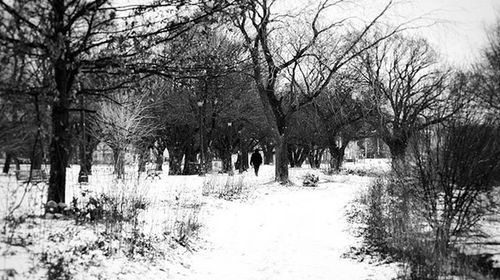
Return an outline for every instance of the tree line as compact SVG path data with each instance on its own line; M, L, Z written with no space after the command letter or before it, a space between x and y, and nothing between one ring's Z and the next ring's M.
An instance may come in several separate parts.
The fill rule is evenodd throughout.
M404 162L406 150L415 136L446 120L472 111L495 116L499 109L498 88L500 27L492 33L490 43L484 51L484 60L464 70L446 66L427 40L410 35L411 21L389 26L383 18L396 4L389 0L372 19L363 20L347 17L331 19L332 12L346 7L347 1L323 0L296 11L282 13L276 0L196 0L191 1L161 0L147 4L127 5L105 0L0 1L0 148L6 155L5 173L11 160L27 156L33 169L39 169L44 159L50 163L49 200L65 201L66 169L72 158L78 158L80 165L80 180L91 174L92 153L100 142L106 143L113 152L116 174L123 177L125 152L132 151L139 157L139 171L143 171L150 150L156 153L157 167L161 168L163 150L168 149L170 174L195 174L200 157L207 165L214 158L222 159L224 172L232 169L231 154L238 154L238 168L248 168L248 152L257 146L263 150L265 162L270 163L275 153L276 181L287 183L289 166L299 165L307 157L314 167L318 167L322 154L328 151L331 155L331 168L340 169L348 142L367 137L380 137L390 149L394 168Z

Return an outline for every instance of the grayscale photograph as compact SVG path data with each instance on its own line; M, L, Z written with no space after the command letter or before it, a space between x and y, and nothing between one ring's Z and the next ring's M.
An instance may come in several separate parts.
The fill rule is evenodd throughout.
M0 0L0 280L482 280L500 279L500 0Z

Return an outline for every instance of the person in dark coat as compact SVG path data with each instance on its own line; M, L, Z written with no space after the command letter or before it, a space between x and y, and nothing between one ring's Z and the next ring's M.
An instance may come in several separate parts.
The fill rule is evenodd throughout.
M262 163L262 158L259 152L259 149L255 149L254 153L251 156L250 164L254 167L255 172L256 176L258 176L258 172L259 168Z

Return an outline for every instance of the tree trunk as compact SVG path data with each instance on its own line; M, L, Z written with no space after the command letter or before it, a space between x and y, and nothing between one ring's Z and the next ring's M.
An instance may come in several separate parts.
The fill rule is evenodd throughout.
M204 168L205 172L210 172L212 171L213 161L213 153L209 150L207 149L204 154L205 156L205 160L204 164L205 164Z
M81 141L80 145L79 154L79 160L80 168L78 180L79 183L84 182L88 182L88 176L92 174L93 153L97 146L99 142L89 133L85 135L85 141Z
M249 169L249 159L248 155L249 151L247 146L243 146L245 147L242 147L241 155L241 159L240 163L241 165L240 169L243 171L245 171Z
M155 148L155 153L156 159L155 164L156 162L156 171L162 171L163 161L163 153L165 149L165 147L163 147L159 146Z
M277 140L276 151L276 157L275 176L275 180L283 184L288 183L288 149L286 139L284 135L280 135Z
M3 173L8 174L10 169L10 165L12 160L12 153L8 152L7 151L6 156L3 168Z
M263 149L264 159L264 163L265 165L269 165L273 163L273 148L275 147L272 147L265 145Z
M391 157L392 163L391 161L392 170L395 171L400 171L404 170L406 163L406 150L408 145L408 141L405 139L390 139L392 140L387 140L386 143L389 147L391 153Z
M232 160L231 156L232 156L231 152L229 150L225 150L221 152L222 166L222 170L224 173L231 172L232 172L233 169L232 164Z
M119 148L113 148L114 164L114 172L112 173L116 174L116 175L118 179L122 179L125 173L125 152L123 149Z
M69 153L70 145L69 140L70 136L69 131L69 113L67 109L67 96L67 90L59 90L61 101L53 105L52 116L52 137L50 145L50 174L48 192L48 201L65 202L66 167L68 166Z
M183 175L193 175L198 174L199 170L196 169L197 158L197 154L194 148L192 143L186 147L185 152L185 157Z
M33 152L30 160L31 162L31 169L36 169L40 170L42 168L43 158L43 152L42 148L40 144L39 143Z
M345 151L347 145L343 145L339 147L335 144L333 144L329 146L330 156L331 154L330 163L330 168L335 171L339 172L341 168L344 161Z
M167 147L169 154L169 175L181 175L182 173L182 161L184 154L184 149L181 147L176 147L170 146L172 147Z
M308 157L311 168L315 169L319 169L321 166L321 161L324 151L324 149L311 149L311 150Z
M138 159L138 171L139 173L147 171L146 170L146 165L148 161L149 152L149 148L145 147L141 147L139 148Z
M305 160L306 160L309 153L309 149L308 147L304 147L297 145L293 145L289 144L287 150L288 148L288 158L290 165L290 167L301 167Z

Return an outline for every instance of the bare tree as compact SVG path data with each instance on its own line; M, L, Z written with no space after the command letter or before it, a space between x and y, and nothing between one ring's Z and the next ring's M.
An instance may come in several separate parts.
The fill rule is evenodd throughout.
M112 149L114 157L114 172L118 178L123 178L125 170L125 155L127 151L130 152L132 147L144 138L153 134L156 128L151 122L150 116L148 114L148 109L147 98L143 95L137 94L133 95L121 93L114 98L121 103L109 102L102 102L98 111L98 117L99 121L95 130L96 138L100 139Z
M342 5L344 1L332 1L328 0L320 1L315 10L312 14L304 11L298 15L292 16L280 15L273 12L276 0L261 0L257 1L245 1L241 4L239 14L233 18L234 23L241 32L246 44L253 66L253 75L259 96L264 107L265 114L272 128L276 145L276 161L275 180L282 182L288 182L288 168L286 134L286 127L292 113L309 103L325 89L336 72L346 64L374 45L385 38L378 38L370 44L356 49L361 41L393 4L389 1L382 11L357 32L352 32L349 41L342 36L332 36L332 34L345 34L349 19L345 18L332 22L325 22L324 17L328 10ZM301 96L300 101L293 103L291 107L284 106L282 95L283 91L278 90L283 73L291 67L295 69L306 59L318 61L323 68L314 75L314 82L312 86L306 86L308 91L298 92ZM340 51L332 59L324 60L324 56L314 55L314 48L319 41L329 41L332 46L342 46L335 49ZM292 24L295 21L307 26L305 30L297 31L297 25ZM395 33L401 26L388 31L387 38ZM287 41L289 37L293 39Z
M474 90L482 103L486 105L486 109L491 111L492 115L498 115L500 112L500 20L489 35L489 42L484 51L484 56L485 60L477 66L474 77Z
M345 150L350 142L354 140L370 136L373 134L366 124L366 118L372 108L370 100L367 100L365 93L366 88L359 82L359 78L351 68L340 72L336 75L327 89L315 100L314 105L320 121L324 129L330 155L330 169L338 171L343 163Z
M50 175L48 193L48 199L58 202L65 200L66 167L68 163L71 143L70 134L69 114L73 104L74 85L82 72L107 71L111 68L115 72L126 72L138 64L131 57L139 57L151 50L155 46L172 40L198 22L228 6L232 2L218 1L207 4L202 1L156 1L152 4L138 5L117 5L114 1L106 0L78 1L52 0L34 1L23 0L13 1L0 1L0 14L3 18L0 22L0 45L4 48L25 54L31 57L47 59L50 63L49 71L54 89L52 92L51 115L52 128L50 150ZM192 11L192 16L177 16L165 15L162 11L185 8ZM22 36L12 36L8 22L15 22L23 32ZM142 17L143 14L157 12L157 17Z
M376 129L390 149L394 168L403 163L409 141L415 133L431 125L440 123L454 115L462 108L461 93L458 89L452 87L447 83L447 79L450 75L450 71L442 70L438 63L436 54L425 39L415 39L397 36L383 42L364 54L361 58L361 71L365 84L371 88L370 98L377 107L368 119Z

